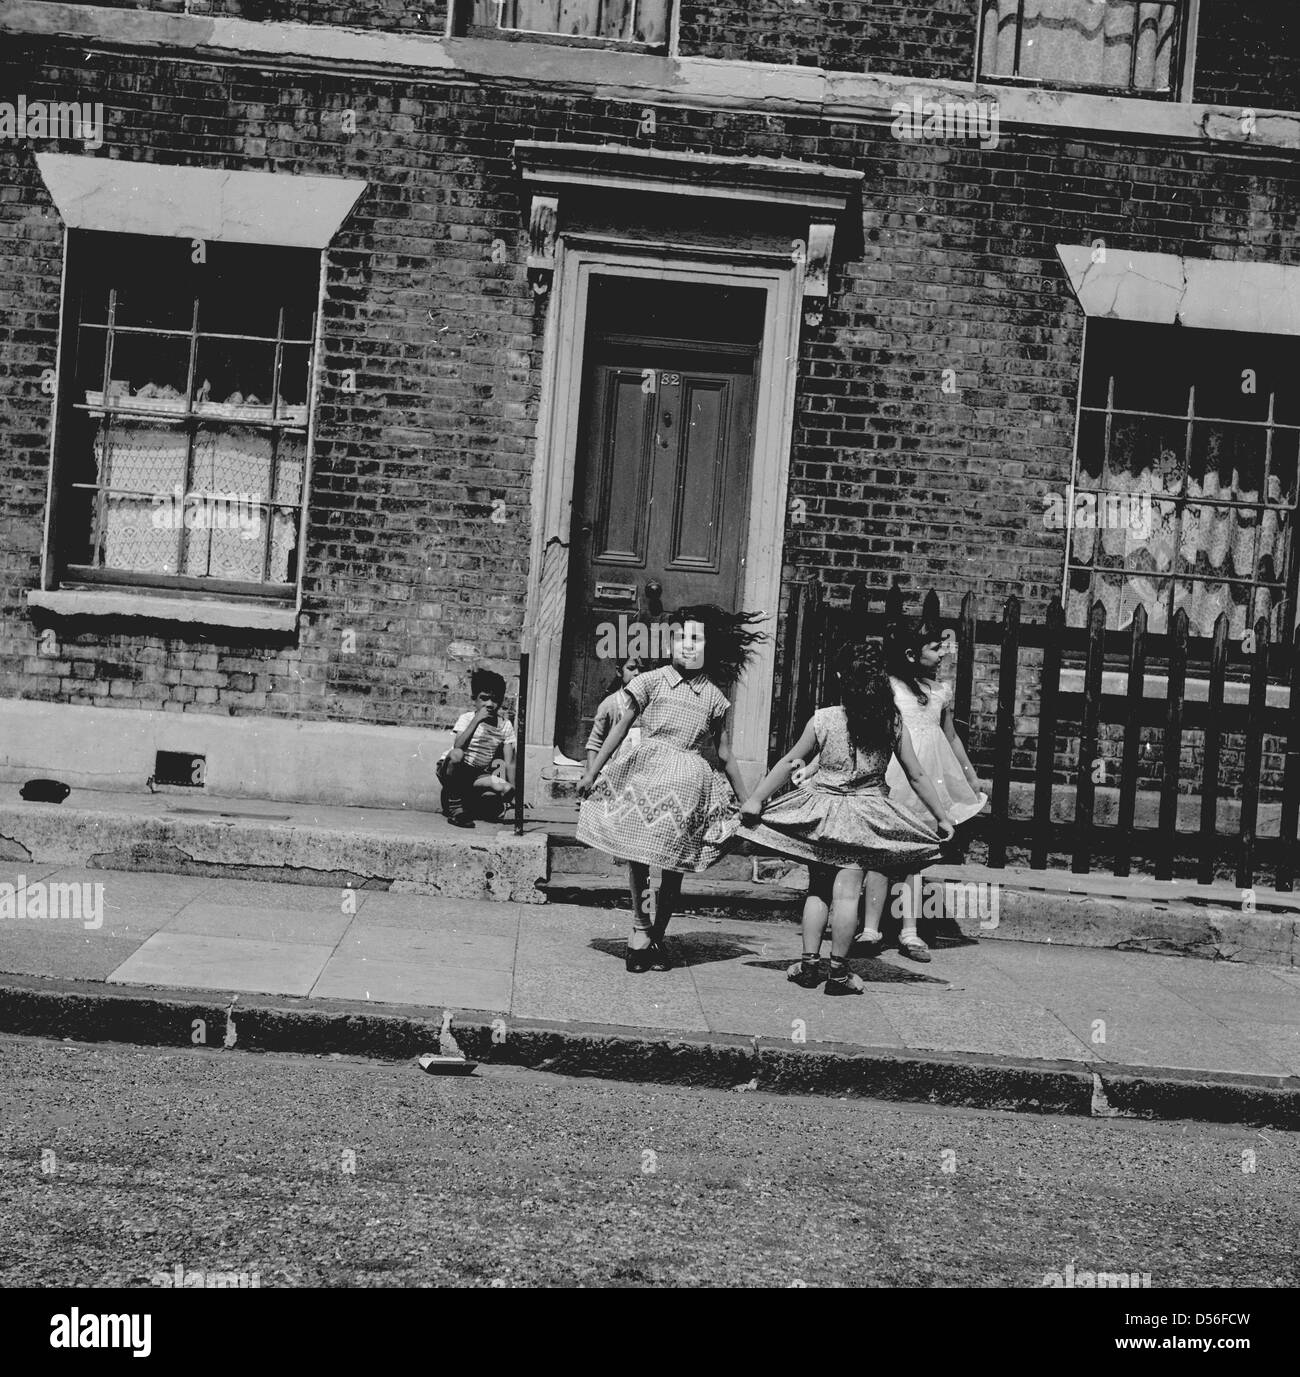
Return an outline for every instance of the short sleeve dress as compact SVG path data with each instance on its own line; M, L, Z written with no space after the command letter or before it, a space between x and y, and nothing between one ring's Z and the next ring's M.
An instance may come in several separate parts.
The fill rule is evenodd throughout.
M899 679L890 679L903 724L909 732L918 762L934 784L943 803L954 823L961 823L978 814L988 802L987 795L972 790L942 728L942 711L950 701L950 687L938 682L927 686L928 702L923 705L912 690ZM895 758L890 763L886 778L892 800L913 814L931 816L912 788L900 764Z
M771 850L802 860L838 867L854 865L884 873L913 871L938 860L942 843L935 828L897 807L884 782L891 751L854 752L843 707L819 709L812 718L820 759L819 769L804 787L797 788L765 806L759 824L735 828L736 835Z
M703 674L687 680L672 666L637 676L625 689L639 709L640 742L609 759L580 810L577 834L580 841L615 858L680 871L702 871L715 863L723 854L739 805L717 757L713 737L731 707L725 695Z

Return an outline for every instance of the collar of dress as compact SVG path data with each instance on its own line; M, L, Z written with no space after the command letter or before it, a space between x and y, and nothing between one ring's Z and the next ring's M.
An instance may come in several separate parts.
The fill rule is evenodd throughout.
M702 673L689 680L684 678L674 666L669 666L667 671L666 680L670 688L675 689L684 683L698 696L702 695L707 679Z

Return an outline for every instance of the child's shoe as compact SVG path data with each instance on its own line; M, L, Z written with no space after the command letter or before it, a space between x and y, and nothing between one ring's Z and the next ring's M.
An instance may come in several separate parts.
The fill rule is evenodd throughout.
M448 821L452 826L464 829L475 829L475 822L472 818L462 815L455 817L449 817Z
M851 995L861 995L865 993L866 987L860 977L850 972L843 977L833 976L828 978L823 990L823 994L836 996Z
M929 963L931 959L929 948L919 937L906 936L900 939L898 948L901 954L918 963Z
M809 989L816 988L824 979L821 969L820 961L809 963L801 961L793 964L787 970L787 979L803 988Z

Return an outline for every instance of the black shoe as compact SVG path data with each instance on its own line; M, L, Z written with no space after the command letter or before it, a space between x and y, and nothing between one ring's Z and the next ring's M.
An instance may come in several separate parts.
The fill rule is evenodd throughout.
M855 974L850 973L843 977L832 977L827 980L823 990L824 995L842 996L849 995L861 995L865 993L865 983Z
M787 969L787 979L803 988L811 989L822 983L824 977L821 970L820 962L808 964L801 961L794 964Z
M448 818L450 825L464 829L474 829L476 825L474 819L464 816Z
M625 962L627 973L645 973L652 968L651 963L654 958L654 949L652 944L643 948L635 949L629 946L626 951Z
M671 957L663 939L653 939L649 949L652 954L652 958L649 969L656 971L667 971L673 969L675 964Z

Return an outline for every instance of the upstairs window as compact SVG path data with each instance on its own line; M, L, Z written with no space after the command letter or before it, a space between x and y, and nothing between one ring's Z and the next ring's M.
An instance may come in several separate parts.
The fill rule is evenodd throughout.
M475 36L486 33L526 36L543 35L592 42L613 42L641 47L665 48L669 35L671 0L467 0L454 7L453 33Z
M104 583L290 598L296 589L307 465L308 424L321 256L312 250L75 230L70 237L61 367L52 550L62 583Z
M1150 632L1167 633L1176 609L1187 611L1191 636L1210 637L1219 614L1227 613L1229 638L1240 641L1261 617L1268 621L1270 641L1289 640L1295 620L1296 570L1294 538L1300 432L1300 338L1088 318L1086 329L1064 597L1068 625L1085 626L1093 601L1102 601L1111 630L1127 627L1138 604L1146 608Z
M982 0L979 77L986 80L1021 80L1045 85L1121 93L1177 97L1189 0Z

